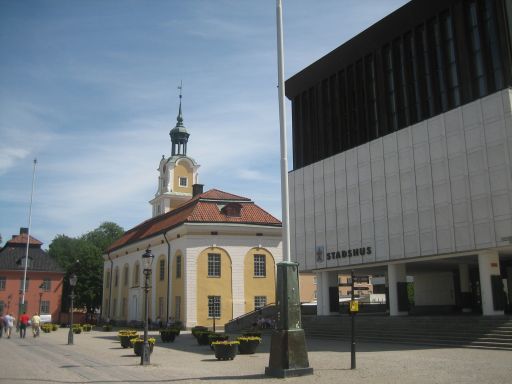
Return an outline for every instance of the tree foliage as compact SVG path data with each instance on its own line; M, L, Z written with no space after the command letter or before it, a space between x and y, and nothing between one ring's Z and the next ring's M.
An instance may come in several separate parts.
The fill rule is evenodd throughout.
M72 238L65 235L58 235L49 246L49 254L56 259L59 264L66 272L63 289L63 311L69 306L68 299L71 290L69 284L69 276L74 272L78 278L77 284L74 290L75 295L74 306L87 308L87 312L91 313L101 305L103 268L104 261L102 256L109 245L119 238L124 232L123 228L112 222L104 222L97 228L77 238Z

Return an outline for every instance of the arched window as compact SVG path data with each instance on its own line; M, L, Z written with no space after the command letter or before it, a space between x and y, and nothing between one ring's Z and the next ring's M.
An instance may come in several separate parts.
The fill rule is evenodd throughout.
M129 266L127 265L125 265L124 270L124 275L123 280L124 278L124 286L128 286L129 284Z
M139 282L140 268L139 262L136 262L135 266L134 267L133 284L133 286L139 286Z

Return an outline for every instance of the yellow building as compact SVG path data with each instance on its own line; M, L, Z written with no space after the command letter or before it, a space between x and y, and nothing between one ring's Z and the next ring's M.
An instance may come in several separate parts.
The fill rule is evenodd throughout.
M157 194L150 202L153 208L153 217L129 230L118 240L111 245L104 257L103 319L111 319L121 323L142 322L144 311L144 280L142 255L148 247L155 256L151 270L149 316L153 321L180 320L188 327L198 325L211 326L214 320L220 325L247 312L275 302L275 264L282 261L281 236L281 222L258 206L250 199L213 189L203 193L201 184L197 184L197 170L199 166L186 152L189 134L183 124L180 102L177 126L170 131L172 146L171 157L160 160Z

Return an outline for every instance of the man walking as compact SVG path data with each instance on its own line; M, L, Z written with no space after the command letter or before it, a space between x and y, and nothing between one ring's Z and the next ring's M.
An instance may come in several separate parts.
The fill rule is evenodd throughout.
M23 313L20 318L20 338L25 338L26 334L26 329L29 324L30 317L24 312Z
M39 336L40 330L40 315L39 317L38 313L34 313L33 318L32 316L31 323L32 327L33 337L35 337Z
M5 315L4 318L4 325L6 332L7 337L10 338L11 336L12 330L14 326L14 323L15 319L10 312L9 314Z

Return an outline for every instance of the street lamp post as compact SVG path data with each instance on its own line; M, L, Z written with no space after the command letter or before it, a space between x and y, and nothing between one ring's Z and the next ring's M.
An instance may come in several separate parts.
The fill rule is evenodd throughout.
M150 365L150 349L148 341L148 324L149 306L148 295L150 286L149 281L151 275L152 269L151 269L154 257L149 246L148 247L142 257L144 269L143 271L145 278L144 293L145 291L145 300L144 323L144 337L143 348L141 356L141 361L140 365Z
M43 282L39 287L40 290L39 295L39 300L38 313L40 316L41 312L41 307L43 291L45 286Z
M77 282L77 278L76 274L73 273L69 278L69 282L71 289L70 300L71 298L70 309L69 329L68 336L68 345L73 345L73 309L74 289L75 285L76 286Z

